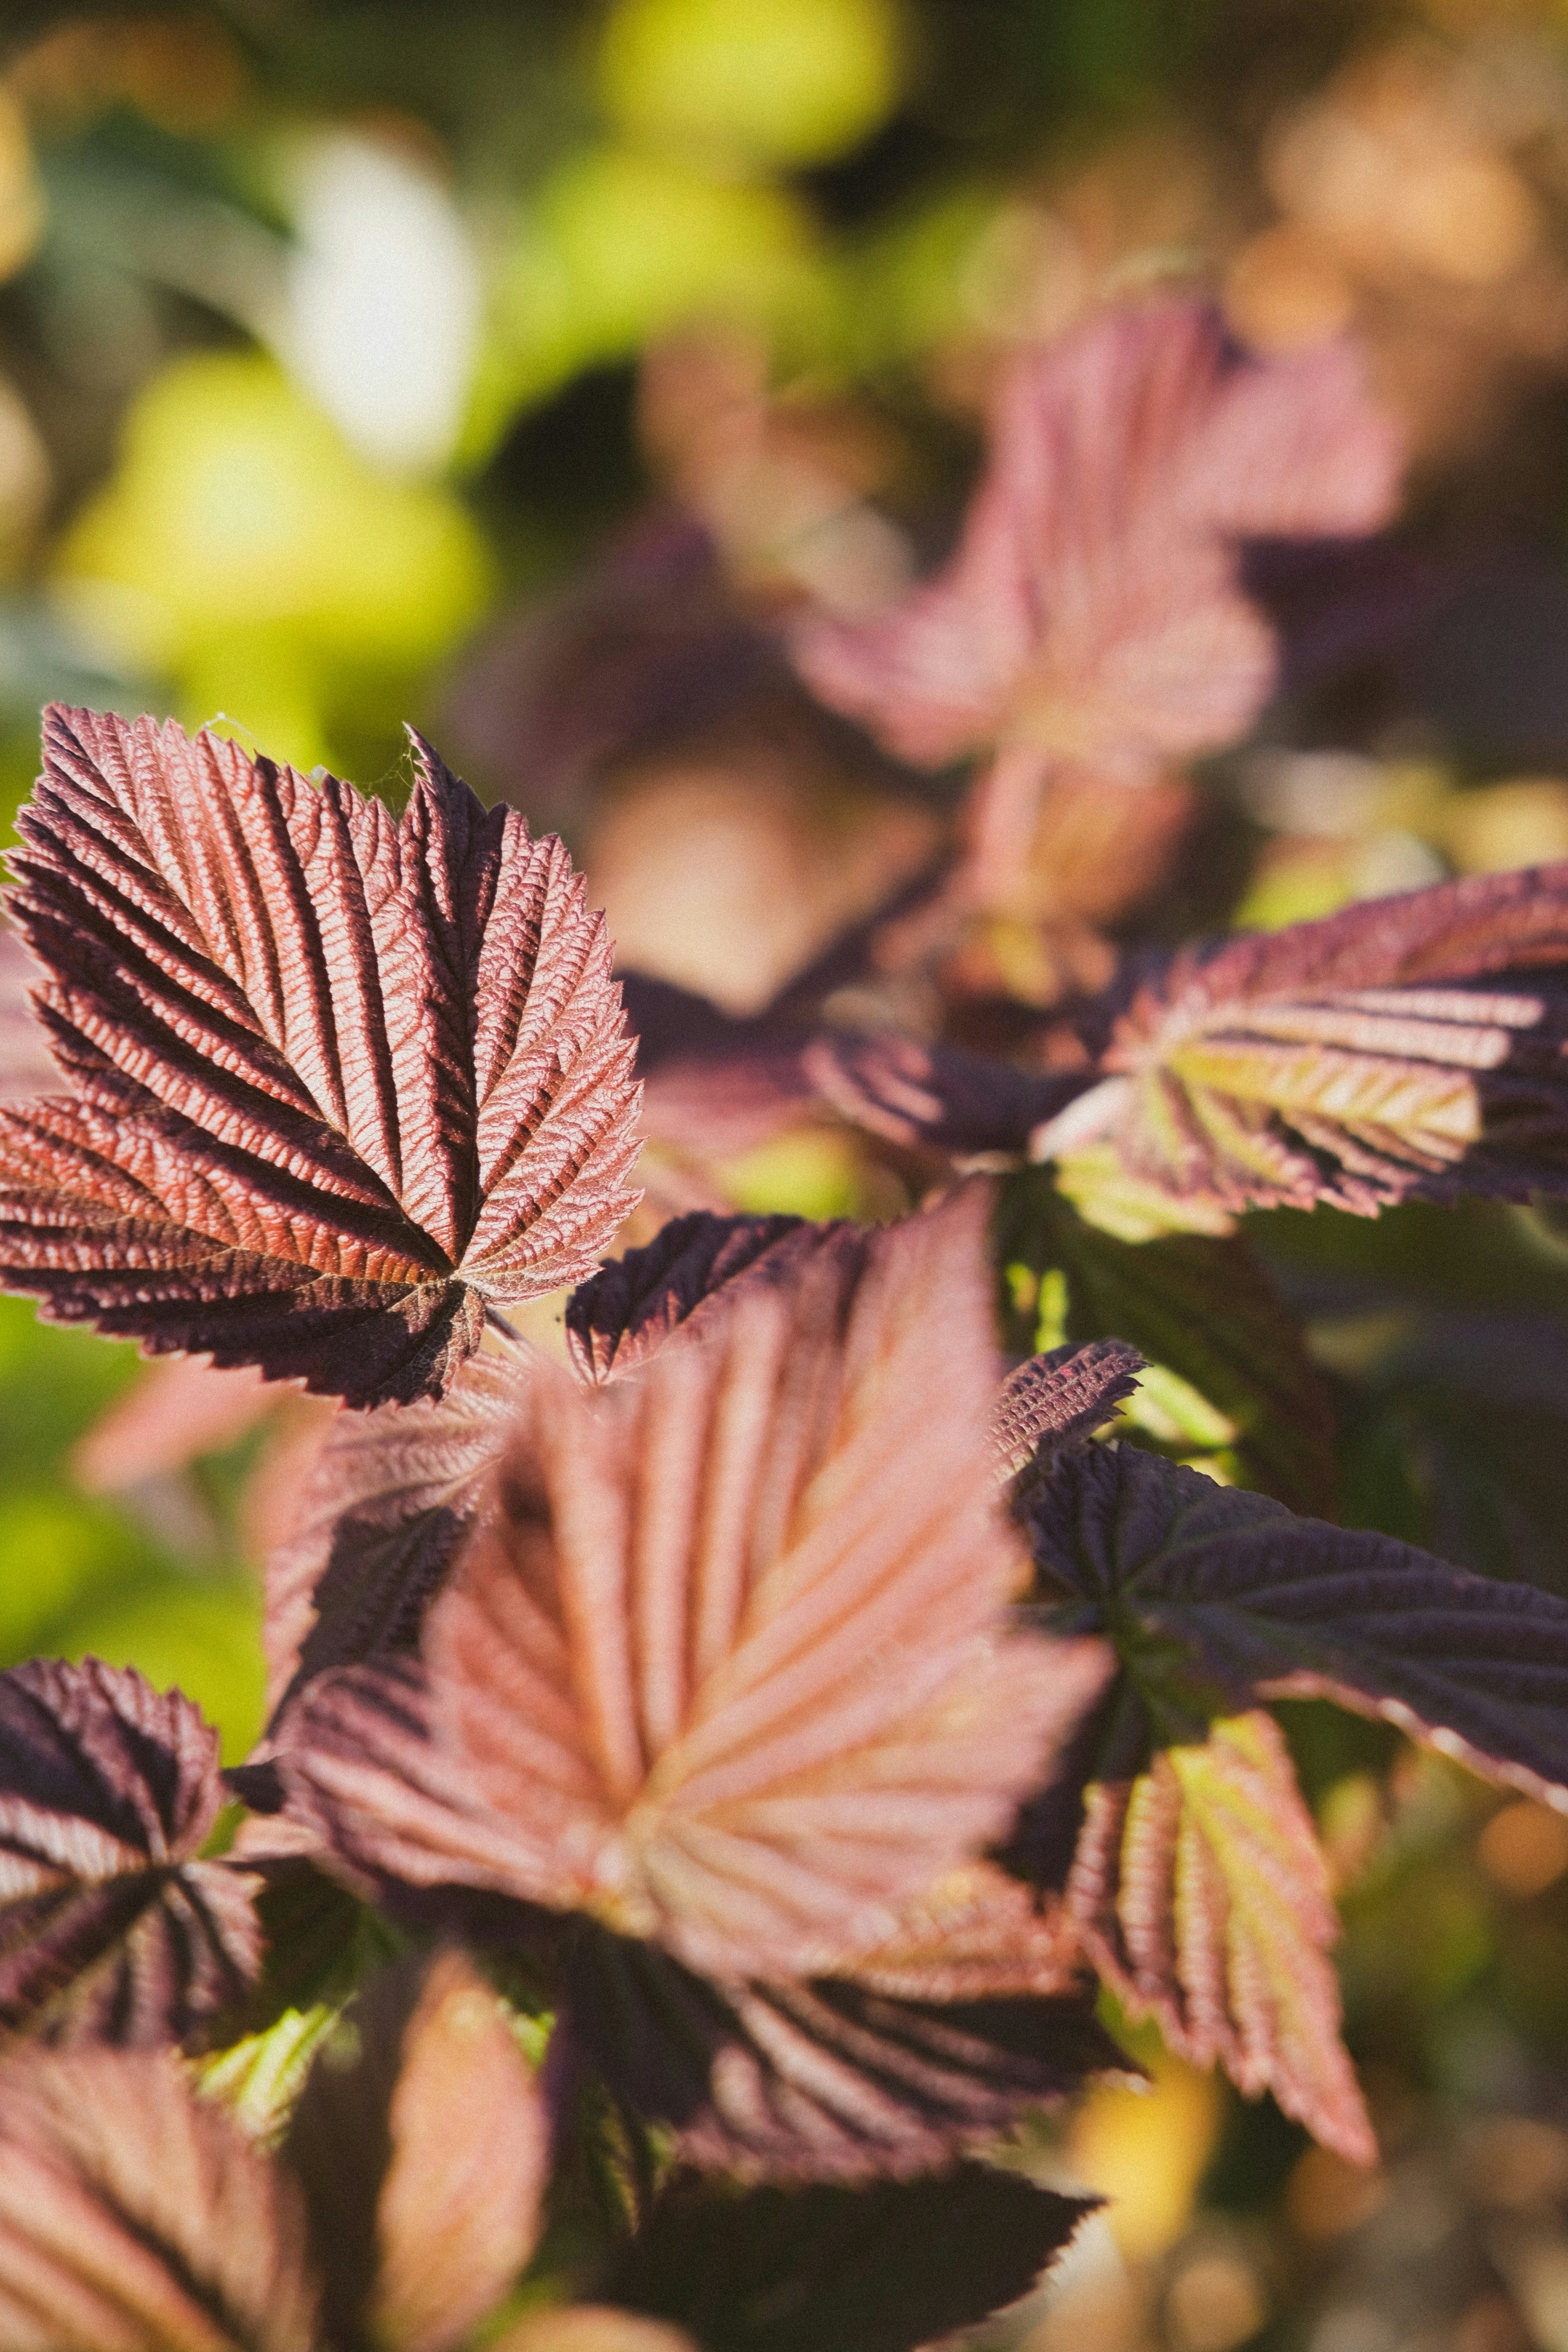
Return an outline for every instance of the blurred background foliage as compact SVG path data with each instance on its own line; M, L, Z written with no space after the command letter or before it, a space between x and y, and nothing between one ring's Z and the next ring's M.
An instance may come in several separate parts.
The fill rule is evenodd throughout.
M931 856L960 783L902 770L810 706L769 650L765 625L805 594L849 613L882 603L950 545L981 455L984 402L1006 356L1115 298L1172 280L1213 286L1240 339L1271 352L1353 329L1412 451L1405 521L1334 576L1260 552L1255 587L1281 630L1281 685L1251 739L1194 773L1048 813L1033 912L970 943L975 992L1040 1007L1107 978L1119 948L1233 921L1273 926L1435 878L1568 856L1568 13L1558 0L231 0L221 5L79 9L11 0L0 20L0 817L27 792L45 698L175 714L399 799L404 718L429 730L479 789L566 831L630 962L744 1013ZM1113 2195L1047 2295L989 2340L1034 2351L1568 2352L1568 1829L1368 1727L1305 1706L1282 1711L1345 1891L1347 2020L1386 2157L1364 2176L1146 2045L1152 2092L1109 2091L1018 2159ZM317 1407L200 1384L0 1299L0 1657L92 1651L189 1690L242 1753L260 1720L257 1575L321 1425ZM1368 1225L1331 1213L1253 1218L1251 1238L1305 1328L1333 1408L1342 1510L1481 1569L1568 1589L1568 1228L1552 1210L1409 1208ZM1022 1345L1121 1328L1164 1360L1204 1321L1202 1244L1131 1248L1062 1223L1052 1262L1011 1267ZM1286 1477L1279 1408L1245 1338L1151 1384L1128 1433L1231 1478ZM708 1174L735 1206L886 1215L908 1200L908 1173L843 1130L819 1126L734 1148Z

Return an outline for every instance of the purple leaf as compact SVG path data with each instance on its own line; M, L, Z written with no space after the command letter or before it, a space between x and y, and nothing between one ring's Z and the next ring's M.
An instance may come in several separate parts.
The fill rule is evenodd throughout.
M1325 920L1184 951L1134 996L1101 1057L1102 1082L1041 1128L1032 1149L1057 1160L1059 1183L1089 1216L1132 1239L1173 1224L1222 1233L1247 1206L1331 1204L1364 1213L1410 1195L1449 1200L1467 1191L1516 1199L1568 1182L1568 992L1558 967L1568 961L1568 864L1471 878L1347 908Z
M1201 2067L1219 2061L1248 2096L1270 2090L1283 2109L1353 2163L1375 2162L1376 2147L1352 2069L1339 2039L1340 1997L1328 1950L1340 1932L1326 1867L1282 1738L1270 1717L1257 1711L1214 1724L1206 1741L1165 1747L1136 1780L1090 1786L1066 1898L1090 1958L1134 2017L1154 2016L1168 2047Z
M335 2342L384 2344L393 2352L451 2352L516 2281L537 2240L549 2158L545 2110L499 2000L461 1953L449 1949L382 1971L347 2011L342 2047L331 2044L313 2068L291 2122L283 2158L306 2187L314 2251L325 2283L325 2315Z
M864 623L818 616L796 631L795 655L810 686L831 706L860 719L900 757L936 766L981 749L1000 753L973 809L976 874L984 892L1006 894L1011 864L1028 849L1041 787L1052 766L1121 783L1149 781L1169 762L1234 740L1248 727L1273 688L1275 634L1242 589L1237 546L1245 538L1339 535L1378 529L1391 515L1400 464L1394 429L1368 400L1355 353L1339 343L1288 358L1247 359L1227 341L1216 310L1198 301L1167 299L1100 314L1058 344L1022 355L1005 375L994 421L992 457L951 564L894 611Z
M770 1268L795 1264L818 1246L822 1228L808 1228L799 1217L724 1218L700 1212L669 1221L650 1244L626 1252L574 1293L564 1314L568 1345L574 1366L589 1384L598 1385L641 1364L651 1351L689 1321L706 1301L766 1258ZM794 1234L802 1238L782 1254L777 1246Z
M1064 1454L1024 1505L1048 1622L1071 1633L1110 1626L1150 1705L1205 1712L1247 1707L1259 1698L1320 1696L1359 1713L1383 1717L1493 1780L1520 1789L1568 1812L1568 1603L1536 1589L1469 1575L1389 1537L1298 1517L1268 1497L1231 1488L1131 1447L1082 1449Z
M1094 2204L1035 2186L1019 2174L964 2163L936 2179L916 2183L884 2182L868 2189L759 2189L740 2199L687 2182L666 2193L625 2255L611 2286L618 2300L689 2327L709 2352L906 2352L973 2325L1028 2292Z
M780 1281L748 1276L707 1309L702 1344L656 1350L640 1374L590 1396L541 1365L496 1477L495 1498L426 1623L433 1735L389 1729L364 1671L317 1683L302 1698L279 1761L296 1810L370 1874L420 1885L462 1884L562 1910L584 1909L710 1973L795 1976L836 1969L896 1937L907 1908L1005 1826L1053 1747L1104 1680L1100 1645L1065 1650L1001 1634L1018 1561L995 1492L986 1437L995 1378L979 1192L879 1234L826 1228Z
M1146 1360L1121 1340L1108 1339L1079 1347L1068 1343L1029 1360L1009 1374L993 1418L993 1442L1005 1475L1012 1475L1034 1460L1045 1466L1062 1448L1086 1439L1112 1417L1118 1405L1134 1391Z
M296 2185L254 2148L214 2104L197 2098L170 2057L96 2050L68 2053L23 2052L0 2067L0 2336L11 2352L59 2352L62 2347L113 2347L113 2352L310 2352L317 2345L315 2285L306 2261L304 2212Z
M58 2041L102 2040L141 2045L182 2038L237 2000L260 1967L260 1938L251 1906L255 1878L226 1863L195 1860L223 1800L216 1732L177 1691L160 1696L132 1669L113 1670L91 1659L79 1667L41 1660L0 1675L0 2023Z
M629 1208L637 1094L604 932L558 841L531 842L519 816L481 807L416 738L418 776L401 822L329 776L321 789L217 738L53 709L46 717L46 772L21 819L12 909L50 977L39 998L57 1056L81 1093L0 1116L0 1266L55 1315L291 1378L359 1405L441 1393L478 1343L487 1306L536 1296L588 1273Z
M267 1563L264 1640L268 1658L269 1710L275 1717L306 1682L325 1669L414 1645L426 1607L478 1512L484 1486L514 1416L527 1365L502 1356L480 1353L462 1367L445 1398L339 1418L319 1457L292 1532Z
M48 1049L47 1036L32 1003L32 992L44 976L15 931L7 925L0 925L0 1101L18 1100L47 1090L58 1081L58 1071Z
M1060 2103L1093 2074L1126 2068L1126 2060L1098 2026L1081 1991L937 2002L891 1998L848 1979L821 1979L803 1984L703 1980L651 1947L590 1934L571 1948L564 2032L620 2099L645 2120L673 2127L683 2162L751 2177L863 2179L929 2171L1033 2109Z

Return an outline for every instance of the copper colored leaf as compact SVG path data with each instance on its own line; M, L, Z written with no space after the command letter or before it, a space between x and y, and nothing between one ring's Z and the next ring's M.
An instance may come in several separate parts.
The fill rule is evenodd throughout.
M413 1644L431 1598L479 1508L482 1489L505 1439L526 1371L515 1359L483 1353L463 1365L446 1398L339 1418L321 1452L289 1538L267 1562L265 1633L270 1707L275 1715L301 1685L321 1670Z
M0 2024L64 2041L88 2039L138 2044L178 2039L237 2000L260 1966L259 1937L250 1904L255 1881L226 1863L195 1860L222 1801L216 1732L178 1692L159 1696L132 1669L112 1670L90 1659L79 1667L39 1660L0 1675Z
M554 2308L528 2314L493 2341L492 2352L700 2352L692 2338L680 2329L616 2307L595 2304Z
M1015 1475L1033 1460L1043 1464L1062 1447L1088 1438L1114 1415L1117 1406L1133 1391L1146 1360L1125 1343L1111 1339L1079 1347L1068 1343L1030 1359L1009 1374L993 1418L993 1442L1005 1474Z
M1094 2201L1059 2196L1016 2174L965 2163L937 2178L916 2183L881 2183L866 2189L765 2188L737 2196L721 2189L682 2183L667 2193L627 2251L612 2286L619 2300L686 2326L708 2352L907 2352L979 2321L1026 2294L1061 2251Z
M990 463L950 565L896 609L866 622L818 616L796 632L795 658L821 698L863 721L900 757L938 765L981 748L1000 750L973 812L977 860L987 891L1003 892L1030 841L1041 786L1049 767L1125 782L1148 782L1168 762L1233 740L1248 727L1274 685L1274 631L1243 591L1237 543L1247 537L1339 535L1377 529L1391 514L1400 462L1394 430L1367 398L1355 353L1338 343L1284 358L1247 359L1227 341L1216 311L1197 300L1166 299L1101 313L1058 343L1023 354L1005 373L994 416Z
M448 1948L424 1961L406 1960L374 1979L346 2014L342 2049L331 2042L318 2060L295 2113L284 2156L305 2184L332 2340L344 2348L368 2343L382 2352L449 2352L509 2290L533 2248L547 2165L548 2129L542 2102L497 1997L460 1954Z
M69 2053L30 2052L10 2058L0 2071L0 2336L10 2352L309 2352L317 2343L314 2284L307 2266L303 2207L294 2184L252 2148L228 2117L194 2095L173 2062L161 2055L91 2051Z
M899 1145L929 1147L958 1158L1020 1157L1026 1152L1031 1136L1083 1090L1083 1079L1032 1075L998 1057L890 1034L849 1035L824 1033L803 1048L801 1066L823 1104L843 1118Z
M287 1392L267 1385L253 1368L220 1370L199 1358L175 1358L149 1365L132 1388L115 1401L74 1448L70 1462L79 1484L90 1492L112 1491L159 1475L180 1470L204 1454L226 1451L287 1400Z
M1568 1602L1534 1588L1474 1576L1384 1535L1331 1527L1131 1447L1083 1449L1062 1457L1024 1506L1049 1621L1070 1632L1108 1628L1152 1706L1201 1710L1251 1704L1257 1697L1323 1696L1360 1713L1382 1717L1486 1776L1568 1811Z
M545 1292L588 1272L629 1208L637 1097L602 920L588 914L563 847L502 809L489 814L416 738L416 782L401 821L330 776L320 788L213 735L56 709L46 715L45 773L21 819L12 909L50 976L39 998L57 1056L80 1093L0 1116L0 1263L12 1285L38 1291L53 1315L289 1378L360 1405L440 1393L478 1342L487 1307Z
M1185 951L1136 994L1101 1056L1102 1082L1041 1129L1033 1150L1058 1160L1058 1181L1089 1215L1131 1237L1181 1224L1222 1231L1244 1207L1331 1203L1363 1213L1411 1195L1448 1200L1466 1191L1517 1199L1568 1182L1568 1001L1560 969L1568 960L1568 864L1470 878L1348 908L1324 920Z
M32 1004L32 991L43 979L39 969L11 926L0 924L0 1100L19 1099L44 1091L58 1081L58 1071L50 1055L47 1034Z
M340 1677L306 1694L280 1761L294 1803L352 1865L416 1885L465 1885L563 1909L586 1909L622 1931L656 1939L706 1973L792 1976L837 1968L897 1934L905 1907L997 1833L1104 1675L1100 1648L1057 1648L1001 1631L1018 1570L1012 1533L997 1507L986 1434L995 1378L978 1197L878 1233L823 1229L787 1282L744 1281L707 1310L701 1344L656 1350L640 1375L590 1397L544 1366L530 1381L488 1512L426 1622L433 1738L385 1730L380 1771L366 1762L375 1702Z
M1326 1866L1280 1734L1268 1715L1255 1711L1214 1725L1205 1742L1163 1748L1137 1780L1091 1787L1066 1899L1096 1966L1135 2016L1153 2015L1169 2047L1201 2066L1219 2061L1249 2096L1269 2089L1284 2110L1354 2163L1375 2161L1375 2144L1351 2065L1339 2039L1340 1991L1327 1951L1339 1934Z
M816 1245L801 1218L784 1215L726 1218L697 1213L669 1221L650 1244L626 1252L574 1293L565 1311L566 1338L574 1362L585 1380L595 1385L640 1363L653 1348L687 1322L706 1300L766 1257L775 1267L780 1261L774 1246L795 1233L804 1237L786 1255L791 1261Z
M683 2161L744 2176L863 2179L925 2172L1041 2106L1060 2103L1093 2074L1125 2068L1125 2061L1096 2023L1079 1991L934 2001L897 1998L841 1977L795 1984L703 1980L650 1947L599 1935L583 1937L570 1954L565 2028L572 2046L585 2053L619 2100L645 2120L671 2126ZM1069 1981L1060 1958L1068 1939L1057 1929L1058 1982Z

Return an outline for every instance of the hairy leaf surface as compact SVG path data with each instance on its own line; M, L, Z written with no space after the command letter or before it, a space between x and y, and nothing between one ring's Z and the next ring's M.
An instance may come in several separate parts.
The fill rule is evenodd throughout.
M1043 1465L1061 1448L1089 1437L1113 1415L1118 1405L1133 1392L1146 1360L1133 1349L1113 1339L1079 1347L1069 1342L1028 1360L1007 1376L993 1419L993 1440L1004 1474L1012 1475L1035 1460Z
M762 2188L739 2196L688 2183L668 2192L625 2257L612 2285L619 2301L689 2327L709 2352L904 2352L979 2321L1028 2292L1093 2204L1037 2187L1019 2175L967 2163L923 2183L881 2183L866 2189Z
M1411 1195L1448 1200L1466 1191L1515 1199L1568 1181L1568 992L1560 969L1568 960L1568 863L1526 871L1481 876L1344 909L1324 920L1183 951L1133 998L1101 1057L1102 1082L1041 1128L1032 1149L1058 1161L1058 1181L1089 1216L1132 1239L1175 1225L1221 1232L1246 1207L1330 1203L1363 1213Z
M20 2053L0 2068L0 2336L11 2352L49 2352L89 2345L95 2352L308 2352L317 2342L315 2286L308 2267L303 2206L295 2184L251 2147L226 2115L195 2095L171 2059L162 2054L93 2051Z
M57 1316L292 1378L360 1405L440 1393L478 1342L486 1307L538 1295L587 1273L629 1208L637 1093L601 918L590 916L559 841L532 841L514 812L488 813L416 738L417 781L401 821L330 776L320 788L213 735L55 709L46 716L45 774L21 820L12 909L49 976L39 1001L57 1055L79 1094L0 1115L0 1267Z
M1018 1565L997 1503L985 1434L995 1383L976 1197L879 1234L821 1232L788 1283L745 1281L708 1309L703 1344L656 1351L640 1375L589 1399L562 1374L530 1379L516 1436L498 1472L495 1500L426 1623L433 1737L395 1727L370 1684L340 1677L306 1694L280 1762L297 1810L365 1872L423 1886L460 1884L598 1916L622 1932L656 1938L705 1973L791 1976L835 1969L897 1936L906 1908L1002 1829L1059 1738L1105 1678L1103 1651L1045 1646L1000 1630Z
M1214 1724L1206 1741L1164 1747L1136 1780L1092 1786L1067 1893L1067 1910L1079 1923L1087 1953L1134 2016L1154 2016L1168 2047L1203 2067L1219 2061L1248 2096L1269 2089L1284 2110L1354 2163L1375 2161L1376 2147L1349 2060L1339 2039L1340 1996L1328 1950L1340 1932L1325 1864L1281 1736L1268 1716L1256 1711Z
M641 1363L650 1351L688 1321L705 1301L766 1257L771 1274L817 1246L802 1218L784 1215L724 1218L700 1212L669 1221L650 1244L626 1252L574 1291L566 1309L565 1325L572 1359L584 1378L596 1385ZM803 1236L783 1255L774 1247L792 1234Z
M325 2313L334 2343L347 2347L364 2342L396 2352L451 2352L514 2282L536 2242L548 2160L548 2128L542 2103L496 1996L461 1953L449 1949L384 1970L352 2005L345 2017L342 2057L331 2043L318 2060L294 2116L284 2154L307 2189L313 2246L325 2284Z
M1489 1778L1568 1811L1568 1603L1536 1589L1468 1574L1389 1537L1298 1517L1268 1497L1231 1488L1131 1447L1082 1449L1064 1455L1024 1503L1047 1620L1065 1631L1108 1630L1154 1710L1182 1720L1271 1697L1323 1696L1355 1711L1384 1717Z
M91 1659L79 1667L39 1660L0 1675L0 2024L64 2041L101 2040L141 2045L180 2038L237 1999L260 1966L259 1936L252 1908L253 1878L226 1863L195 1860L223 1800L216 1732L178 1692L157 1695L133 1669L112 1670Z

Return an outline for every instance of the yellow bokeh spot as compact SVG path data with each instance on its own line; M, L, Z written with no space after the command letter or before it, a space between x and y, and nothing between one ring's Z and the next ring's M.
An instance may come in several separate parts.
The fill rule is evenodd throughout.
M600 51L600 90L607 110L617 122L638 135L725 149L785 165L822 162L858 144L885 119L899 98L900 47L899 15L889 0L620 0L608 17Z
M475 524L449 492L381 476L353 453L328 420L268 361L250 355L204 354L177 361L154 378L130 413L118 471L68 532L57 564L56 593L108 651L129 666L175 676L200 667L205 684L226 695L213 651L226 636L261 631L277 649L283 635L323 660L384 670L420 669L479 617L489 592L489 559Z
M1069 2145L1073 2178L1109 2200L1109 2221L1123 2256L1131 2261L1157 2256L1173 2243L1188 2224L1202 2176L1215 2147L1221 2118L1221 2095L1215 2079L1162 2052L1152 2061L1152 2082L1147 2089L1118 2084L1103 2084L1092 2093L1075 2122Z

